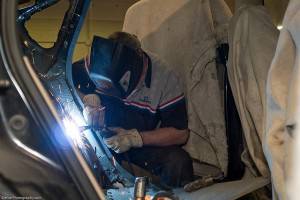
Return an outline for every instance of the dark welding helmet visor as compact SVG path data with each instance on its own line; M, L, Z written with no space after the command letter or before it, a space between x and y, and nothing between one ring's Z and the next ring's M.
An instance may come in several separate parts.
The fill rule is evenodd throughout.
M98 36L94 36L91 49L90 60L90 77L99 92L106 95L115 96L121 98L126 98L137 86L140 80L143 69L143 56L135 49L129 47L119 42L114 41L110 39L106 39Z

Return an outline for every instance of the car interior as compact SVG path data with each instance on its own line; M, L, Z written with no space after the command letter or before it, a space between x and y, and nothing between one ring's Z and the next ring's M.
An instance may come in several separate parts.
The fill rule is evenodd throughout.
M101 188L101 194L108 199L130 199L136 191L136 177L147 177L146 196L150 199L208 199L220 200L239 199L272 199L272 187L270 170L265 154L265 135L267 108L267 85L268 75L275 52L280 32L274 23L268 9L263 5L263 1L242 1L236 4L234 13L224 1L204 0L143 0L137 1L126 10L122 30L136 35L141 41L143 49L158 55L166 60L183 81L183 87L186 95L189 120L189 139L183 147L192 157L195 177L213 181L210 184L189 192L182 188L165 188L160 182L159 178L131 163L129 159L119 163L104 143L102 134L88 128L82 114L83 107L82 96L78 90L78 85L74 80L73 66L75 55L78 55L79 41L87 22L85 21L95 0L34 0L18 2L16 16L16 27L20 47L26 64L33 67L32 76L43 85L39 92L44 91L49 98L49 103L57 114L57 119L62 123L63 133L55 131L58 125L48 126L52 133L46 137L38 134L27 135L19 131L16 137L25 146L38 152L55 164L64 165L56 150L68 155L71 151L78 152L77 159L83 159L84 163L80 162L84 173L92 175L89 180L96 183L92 186ZM52 44L41 44L31 35L30 21L37 14L49 12L58 5L65 7L65 13L61 17L61 24L56 33L49 33L56 41ZM29 129L40 132L36 119L32 118ZM76 173L71 163L65 170L73 173L72 178L76 177ZM22 100L18 98L16 105L21 108ZM32 111L25 109L23 112L29 115ZM79 60L89 55L80 55ZM19 116L18 121L26 120ZM52 142L47 142L49 137Z

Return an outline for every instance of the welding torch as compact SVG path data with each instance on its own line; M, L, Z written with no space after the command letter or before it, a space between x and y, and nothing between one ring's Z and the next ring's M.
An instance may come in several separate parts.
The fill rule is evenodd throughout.
M89 94L83 97L83 102L85 106L89 106L93 108L101 108L102 110L106 107L103 107L101 104L101 99L95 94ZM101 133L101 136L106 139L114 136L116 133L108 128L107 127L105 124L102 126L97 127L91 126L85 126L79 127L80 132L82 132L88 129L91 129L102 132Z
M105 126L101 127L95 130L100 131L101 131L101 136L106 139L114 136L115 134L116 136L116 132L115 132L111 130ZM89 129L95 129L91 126L82 126L78 128L80 129L79 130L81 133Z
M93 129L97 131L100 131L101 136L103 139L107 139L117 135L117 133L111 130L103 123L104 125L100 127L86 126L79 127L80 132L82 132L88 129ZM96 95L94 94L89 94L85 96L84 95L83 102L85 106L87 106L94 107L92 108L102 107L101 103L101 99ZM127 161L129 165L131 171L133 175L135 174L132 165L131 167L131 162L128 153L125 152L125 158Z
M113 131L106 127L106 125L104 125L104 126L97 129L95 130L100 131L101 131L101 135L103 139L107 139L116 135L117 133ZM124 155L126 160L127 160L130 170L133 175L135 175L134 169L133 168L131 164L131 161L127 152L125 152ZM93 126L82 126L78 128L81 133L89 129L94 129Z
M80 126L79 129L80 133L81 133L89 129L92 129L92 126Z

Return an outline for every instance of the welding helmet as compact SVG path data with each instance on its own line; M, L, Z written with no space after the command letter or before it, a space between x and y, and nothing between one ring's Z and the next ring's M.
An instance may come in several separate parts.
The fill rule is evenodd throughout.
M140 80L142 74L143 68L143 55L136 49L134 49L119 42L111 39L106 39L98 36L94 36L91 49L90 56L90 67L89 74L90 78L96 86L97 91L105 95L115 96L121 98L126 98L137 86Z

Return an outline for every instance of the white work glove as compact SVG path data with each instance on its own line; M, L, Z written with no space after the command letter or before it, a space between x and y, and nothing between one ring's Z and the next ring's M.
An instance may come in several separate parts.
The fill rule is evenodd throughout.
M89 95L84 96L83 101L84 105L83 114L84 118L89 126L92 126L92 128L97 129L98 129L104 126L105 109L106 108L101 106L101 102L99 97L97 95L93 94L89 94Z
M104 143L108 146L107 147L113 150L117 153L122 153L127 151L131 148L133 147L137 148L138 147L142 147L143 145L142 137L136 129L127 130L120 128L108 128L111 130L117 133L118 134L114 136L106 139L104 139Z

